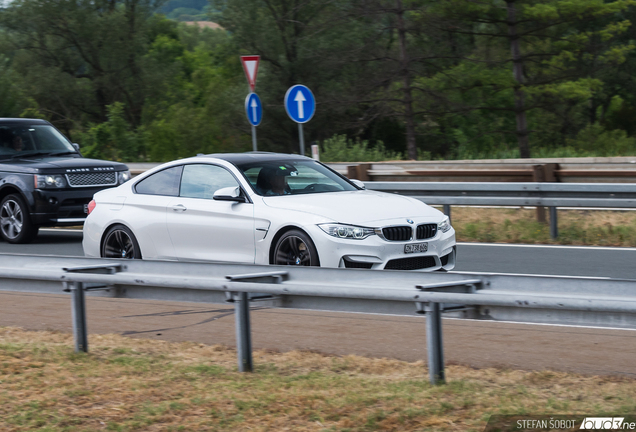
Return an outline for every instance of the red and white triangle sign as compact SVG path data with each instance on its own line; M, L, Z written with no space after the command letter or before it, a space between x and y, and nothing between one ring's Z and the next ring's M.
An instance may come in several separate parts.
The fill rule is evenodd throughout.
M258 72L258 67L260 56L256 55L257 56L241 56L241 60L246 77L250 87L251 91L254 92L257 74Z

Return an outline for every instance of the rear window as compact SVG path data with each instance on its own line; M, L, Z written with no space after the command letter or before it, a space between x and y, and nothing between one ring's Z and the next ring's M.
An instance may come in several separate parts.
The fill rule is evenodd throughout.
M135 185L135 190L138 194L170 196L179 196L179 186L183 165L174 167L168 168L148 176Z

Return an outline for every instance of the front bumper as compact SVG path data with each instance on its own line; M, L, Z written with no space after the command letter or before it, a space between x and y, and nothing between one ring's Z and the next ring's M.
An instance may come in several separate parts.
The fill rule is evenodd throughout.
M86 211L88 203L92 200L94 194L105 188L101 187L99 188L86 188L51 190L37 189L32 192L35 205L35 211L31 215L33 223L38 226L65 226L80 225L84 223L87 215Z
M362 240L339 239L326 234L317 227L311 234L317 248L321 266L325 267L358 268L385 270L412 270L421 271L452 270L456 263L456 247L455 232L452 228L446 233L437 232L434 237L422 240L400 241L386 241L375 235ZM405 244L427 243L427 252L405 253Z

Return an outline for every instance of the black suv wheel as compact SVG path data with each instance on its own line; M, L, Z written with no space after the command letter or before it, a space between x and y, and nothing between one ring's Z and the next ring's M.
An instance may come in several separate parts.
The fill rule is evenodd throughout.
M0 236L6 241L10 243L29 243L34 239L38 232L38 228L33 226L29 214L28 208L21 197L14 194L10 194L4 198L0 204Z

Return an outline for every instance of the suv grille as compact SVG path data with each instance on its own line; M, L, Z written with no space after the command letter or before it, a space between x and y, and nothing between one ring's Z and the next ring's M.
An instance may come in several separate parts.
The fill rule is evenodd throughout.
M103 186L107 186L116 185L117 181L117 172L100 172L98 173L88 173L66 174L68 182L71 187Z
M435 236L437 232L437 224L424 224L418 226L416 231L418 240L431 238Z
M424 256L422 257L413 257L397 259L392 260L388 262L384 269L389 270L417 270L436 266L435 259L433 256Z
M403 241L410 240L412 236L412 230L411 226L397 226L395 227L387 227L382 229L382 233L386 240L393 241Z

